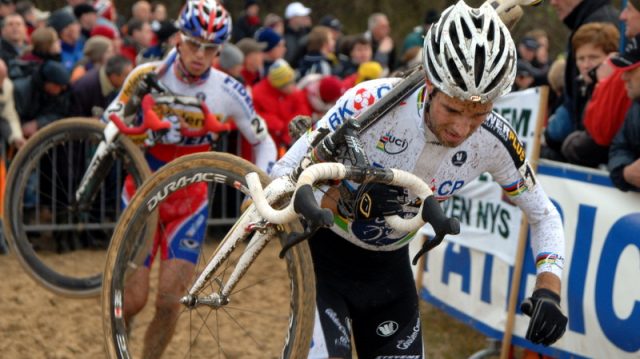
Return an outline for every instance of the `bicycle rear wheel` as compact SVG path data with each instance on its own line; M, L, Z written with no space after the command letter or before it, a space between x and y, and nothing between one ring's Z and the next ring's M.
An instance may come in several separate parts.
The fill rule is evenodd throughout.
M207 182L207 201L215 215L209 223L234 211L234 216L239 216L241 204L247 193L244 176L250 172L259 172L264 186L270 179L250 163L233 155L213 152L190 155L175 160L156 172L138 191L118 222L109 251L104 276L102 307L106 347L111 358L142 358L146 330L157 311L155 301L169 298L177 304L215 253L236 238L241 238L237 246L208 280L199 298L219 292L221 286L227 282L241 252L257 243L259 234L245 231L246 213L228 232L226 227L209 227L192 272L186 273L179 295L162 292L158 278L161 269L166 276L166 260L159 266L157 258L151 268L143 267L149 248L153 248L150 237L144 235L144 228L149 225L147 219L162 206L162 200L188 184ZM229 297L229 303L215 307L205 305L192 307L181 303L175 332L162 358L305 358L310 346L315 310L315 283L311 259L307 242L300 244L288 251L284 261L278 258L282 238L276 234L255 258ZM144 309L131 321L127 317L127 302L140 296L131 292L132 283L141 270L148 274L149 295ZM162 336L164 327L150 328L150 336ZM161 235L166 229L161 220L156 228ZM291 228L284 226L279 233L284 236ZM169 273L173 277L181 277L182 273Z
M11 164L7 177L3 219L5 234L20 263L29 275L44 287L58 294L73 297L97 296L100 292L102 270L108 244L117 219L121 212L121 190L125 176L130 175L138 187L151 173L140 149L125 136L118 136L110 153L111 168L106 168L101 178L98 174L92 178L98 189L91 203L79 207L75 199L75 192L99 143L103 140L105 125L95 119L81 118L72 118L57 121L39 130L16 155Z

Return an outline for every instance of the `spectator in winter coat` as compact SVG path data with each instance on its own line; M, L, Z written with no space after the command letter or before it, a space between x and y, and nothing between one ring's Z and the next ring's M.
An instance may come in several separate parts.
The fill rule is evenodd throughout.
M633 103L627 114L622 127L613 140L610 149L608 166L611 179L615 186L624 191L640 191L640 33L630 41L622 55L616 56L611 59L612 64L623 71L622 79L625 83L628 97L632 99Z
M48 19L48 25L55 29L61 42L61 60L64 66L65 66L69 72L73 67L83 56L84 41L81 37L81 28L74 15L61 9L54 12Z
M245 38L236 43L237 47L241 50L244 56L243 66L241 73L243 79L246 86L253 86L263 78L264 56L263 51L267 48L267 43L260 43L251 38Z
M256 32L255 37L256 41L267 44L263 52L264 56L263 69L263 75L267 74L271 65L278 60L283 59L287 50L285 44L285 40L277 33L272 29L263 27Z
M283 58L290 64L297 65L305 52L305 47L304 39L309 32L312 24L310 16L311 12L311 8L305 7L301 2L292 2L286 6L284 17L285 21L284 37L286 45L286 53Z
M315 26L308 35L307 52L302 59L298 67L298 78L301 78L307 75L312 74L328 75L332 74L332 66L330 58L335 50L335 41L330 29L324 26Z
M49 60L44 63L37 72L28 77L17 79L14 83L14 97L16 110L21 120L23 133L26 138L30 137L39 129L54 121L68 116L70 108L70 95L67 89L69 82L69 72L61 63Z
M14 87L12 82L8 76L6 64L0 59L0 137L3 143L12 145L18 148L22 147L25 142L20 124L20 120L15 108L15 104L13 90Z
M233 24L233 40L237 42L244 38L252 38L257 30L262 26L259 14L260 8L256 0L245 0L244 7L244 12Z
M70 111L70 116L93 117L100 117L103 111L112 101L119 91L126 77L132 70L133 66L130 60L123 56L119 55L114 55L108 59L104 65L100 67L96 67L90 70L81 78L76 81L71 87L72 101L72 105Z
M0 44L0 56L5 63L8 64L14 59L20 57L27 47L27 31L24 19L19 14L11 14L6 16L2 25Z
M305 94L296 87L294 71L287 62L281 59L272 65L269 71L268 76L253 87L253 95L255 110L265 121L271 135L276 143L281 154L290 146L290 138L288 130L288 123L297 115L301 115L312 116L312 111L305 98Z

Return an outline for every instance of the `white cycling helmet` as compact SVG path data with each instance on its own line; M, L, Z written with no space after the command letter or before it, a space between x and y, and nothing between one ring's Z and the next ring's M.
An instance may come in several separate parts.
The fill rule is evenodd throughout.
M484 103L491 102L500 96L509 92L515 79L517 58L515 45L508 29L501 20L496 12L487 2L479 8L471 8L461 0L457 4L446 9L438 22L431 27L424 40L423 57L428 78L435 87L450 96L464 100Z

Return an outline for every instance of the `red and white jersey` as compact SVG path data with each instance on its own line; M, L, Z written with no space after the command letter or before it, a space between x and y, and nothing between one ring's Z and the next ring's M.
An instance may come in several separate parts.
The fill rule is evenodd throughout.
M269 134L264 120L256 114L251 96L247 89L239 82L223 72L212 68L206 77L196 83L188 83L178 78L174 69L179 58L169 64L167 70L159 74L158 80L172 92L181 96L193 96L204 100L209 109L213 113L222 121L227 121L232 119L241 134L253 147L255 161L257 166L266 171L272 166L276 158L276 149L273 141ZM157 105L154 109L160 117L167 119L176 125L174 129L163 136L149 151L161 160L167 162L184 154L207 150L212 139L211 135L199 137L182 137L178 132L179 127L178 116L184 119L190 128L201 128L203 124L203 116L199 109L183 107L179 105L175 105L170 108ZM107 108L103 118L107 119L111 113L115 112L123 118L125 105L130 99L144 75L162 66L164 62L151 62L136 67L128 76L119 94Z
M491 113L480 127L467 140L457 147L444 147L424 122L424 112L428 101L427 88L423 86L410 95L386 115L364 131L359 136L369 160L373 166L401 169L415 174L430 184L437 199L441 201L448 199L464 186L485 172L489 172L514 203L525 212L532 227L533 247L539 271L551 271L560 275L564 259L564 235L560 216L537 180L526 159L524 148L509 123L496 113ZM416 233L400 233L390 228L382 218L366 221L352 221L336 214L333 230L348 240L361 247L373 250L393 250L407 244ZM382 97L400 79L392 78L364 82L346 92L316 125L334 130L348 117L357 117L359 113ZM297 165L309 149L311 134L302 137L273 168L272 177L289 174ZM407 213L412 212L411 208L405 208Z

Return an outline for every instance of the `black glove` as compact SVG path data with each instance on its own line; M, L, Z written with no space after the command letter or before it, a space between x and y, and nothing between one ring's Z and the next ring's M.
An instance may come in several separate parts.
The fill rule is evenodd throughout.
M401 187L393 186L377 183L368 183L360 186L358 190L354 205L354 211L355 219L368 219L399 214L402 213L402 204L406 202L405 190Z
M523 313L531 317L526 335L526 339L530 340L533 344L541 344L548 346L560 339L566 330L567 318L561 311L560 304L560 296L548 289L541 288L534 291L532 296L523 301L520 307Z

